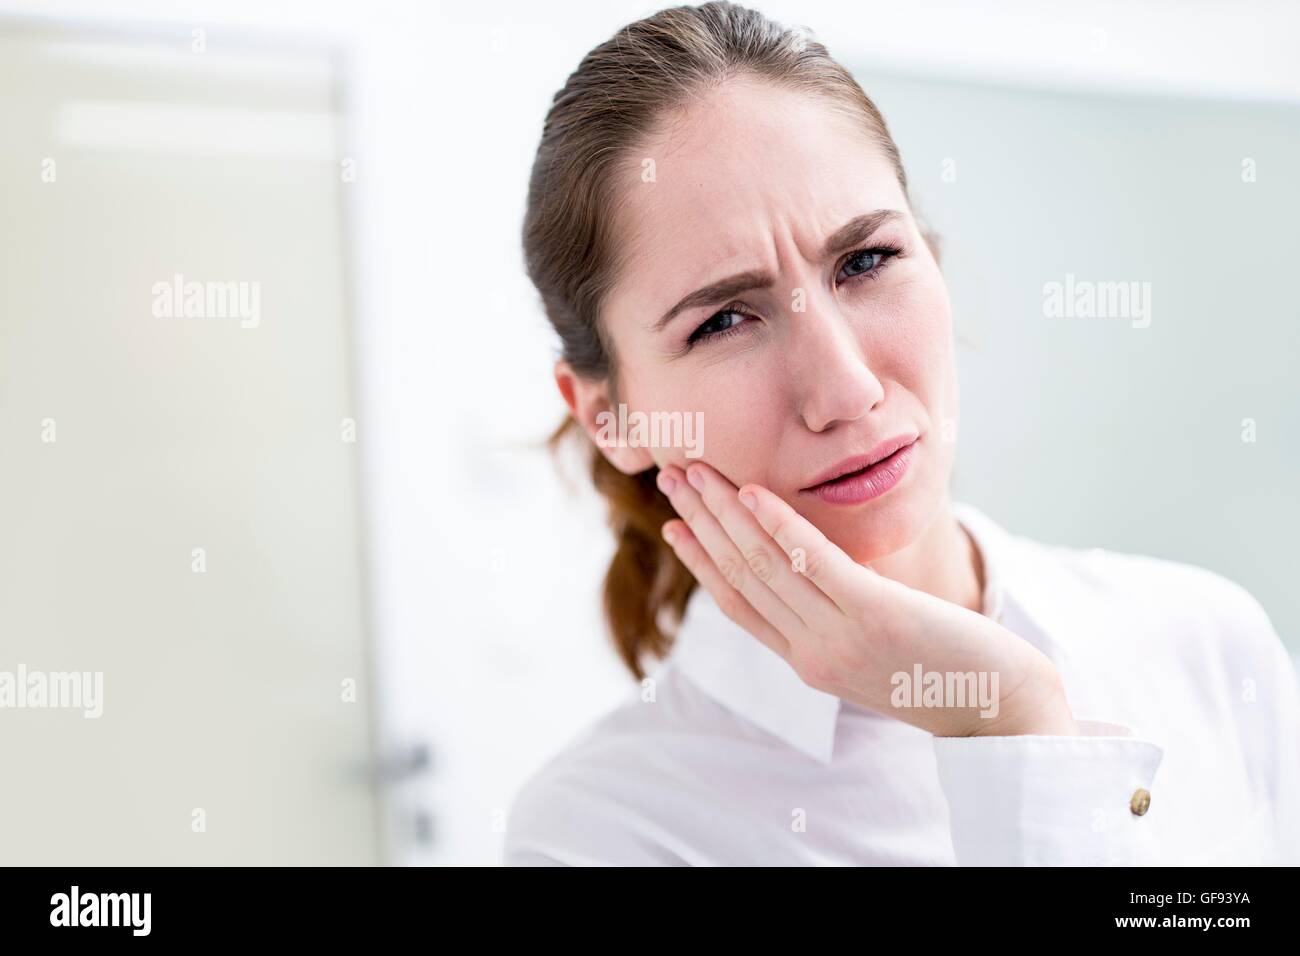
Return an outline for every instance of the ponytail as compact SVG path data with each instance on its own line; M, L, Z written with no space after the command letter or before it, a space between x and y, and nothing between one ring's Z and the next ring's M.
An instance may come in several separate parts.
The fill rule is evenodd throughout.
M657 467L630 476L615 468L585 435L572 417L566 417L550 436L546 445L556 454L567 439L582 443L589 458L590 476L594 486L607 502L608 523L616 539L616 548L604 578L602 602L607 626L619 657L638 680L645 676L643 659L665 657L671 645L670 629L680 623L688 599L697 582L662 537L661 526L678 515L667 498L656 486Z

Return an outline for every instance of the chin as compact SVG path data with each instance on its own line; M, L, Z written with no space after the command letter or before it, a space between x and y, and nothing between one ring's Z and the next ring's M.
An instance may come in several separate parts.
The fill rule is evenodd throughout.
M842 507L817 502L804 511L804 516L857 563L867 564L902 550L921 537L933 521L938 509L938 500L929 494L927 489L918 489L907 481L880 497L854 506Z

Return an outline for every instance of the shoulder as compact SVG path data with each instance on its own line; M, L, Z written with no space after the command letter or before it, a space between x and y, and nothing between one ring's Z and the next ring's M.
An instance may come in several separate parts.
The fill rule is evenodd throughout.
M1105 607L1124 616L1147 634L1164 636L1182 645L1194 644L1293 670L1291 659L1264 607L1248 589L1225 575L1197 565L1153 556L1098 548L1081 549L1020 539L1030 564L1040 569L1051 568L1060 587L1069 590L1078 606Z
M504 856L505 865L656 865L685 863L689 852L670 835L674 820L690 819L692 807L698 810L699 794L693 792L707 775L699 772L707 764L706 741L723 712L694 688L671 664L654 676L652 684L637 687L618 705L574 737L523 783L513 800L508 814Z

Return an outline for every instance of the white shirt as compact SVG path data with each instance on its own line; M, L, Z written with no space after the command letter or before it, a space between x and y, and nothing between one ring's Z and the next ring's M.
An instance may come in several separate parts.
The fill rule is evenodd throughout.
M696 588L670 654L649 680L526 781L510 811L504 861L511 865L1143 865L1300 864L1300 696L1294 667L1261 605L1240 586L1206 569L1155 558L1049 545L1011 534L969 504L955 503L954 514L975 540L985 567L984 612L1044 652L1060 669L1080 736L939 737L805 685L786 662L723 615L707 590ZM1138 789L1149 792L1149 808L1140 816L1131 809Z

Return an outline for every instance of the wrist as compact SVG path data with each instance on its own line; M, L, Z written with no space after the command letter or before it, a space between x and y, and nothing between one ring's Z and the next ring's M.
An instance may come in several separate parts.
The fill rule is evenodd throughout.
M984 722L985 726L974 728L972 736L990 735L1003 736L1032 735L1079 736L1079 727L1069 706L1062 680L1055 667L1048 663L1044 669L1026 682L1003 703L1003 712L1000 719Z

